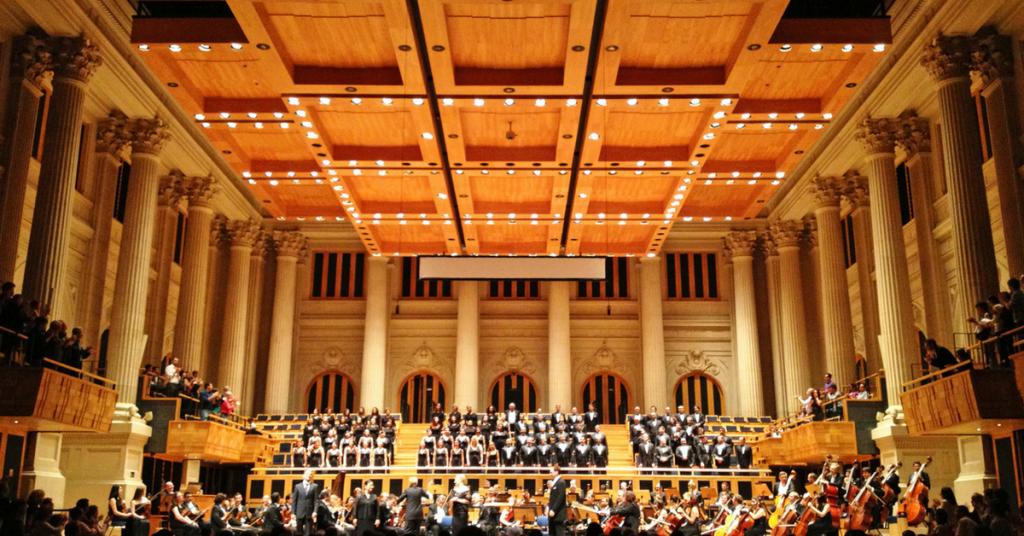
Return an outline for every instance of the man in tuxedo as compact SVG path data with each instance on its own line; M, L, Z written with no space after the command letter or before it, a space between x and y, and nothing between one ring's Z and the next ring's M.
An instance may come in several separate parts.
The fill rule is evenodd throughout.
M570 415L566 419L567 423L573 428L575 428L577 424L582 423L583 419L581 415L579 415L577 407L572 407Z
M412 535L418 535L420 527L423 521L423 513L422 509L424 500L431 501L432 495L419 486L419 482L417 477L414 476L409 478L409 486L398 498L398 503L404 503L406 511L405 516L405 530Z
M686 412L684 406L681 405L676 407L676 413L675 417L680 426L684 426L689 416Z
M720 435L718 438L718 443L714 446L713 453L716 468L728 468L730 465L732 450L730 446L725 442L725 437Z
M751 467L753 460L752 448L748 445L747 445L745 437L740 437L734 450L738 465L740 469L748 469Z
M567 519L567 511L566 492L567 484L565 480L561 478L559 465L554 465L549 472L553 479L548 504L549 532L550 536L565 536L565 526Z
M593 427L591 436L591 440L596 444L599 439L603 442L606 441L606 436L601 431L600 425L598 424Z
M680 468L685 468L690 467L691 463L692 463L693 449L688 443L684 441L679 444L674 450L676 465Z
M531 425L532 432L535 434L539 432L541 426L547 422L543 416L541 408L538 408L534 415Z
M561 406L556 404L555 408L555 412L551 416L551 420L552 426L556 426L560 419L560 418L564 418L564 414L561 410Z
M534 436L527 436L527 443L520 448L519 457L520 466L531 467L537 465L537 450L534 443Z
M360 536L366 532L374 529L376 525L378 516L378 501L377 495L373 493L374 489L374 485L372 481L367 481L364 486L363 492L357 499L355 505L355 535Z
M654 467L654 446L651 442L649 436L644 435L640 446L638 456L638 467Z
M227 497L222 493L218 493L215 497L211 511L210 526L214 534L216 534L223 530L228 530L228 525L225 519L226 511L223 504Z
M595 467L604 468L602 467L607 467L608 463L609 453L607 445L604 444L604 439L603 435L599 437L595 433L594 440L594 444L592 448L592 453Z
M586 411L583 416L585 426L587 433L593 433L596 427L599 423L599 416L595 408L595 404L589 404L587 413Z
M271 534L275 529L284 527L279 505L280 499L280 495L277 491L268 496L263 496L264 509L262 531L265 534Z
M516 424L520 418L520 412L516 410L516 407L514 403L510 403L508 410L505 411L506 422L510 425Z
M440 536L442 529L442 520L448 514L449 506L444 495L437 495L434 501L430 504L427 522L427 532L432 536Z
M709 468L713 467L712 462L714 447L714 445L708 442L706 436L700 434L699 438L699 442L697 446L697 455L700 462L700 467L705 468ZM695 462L694 465L698 465Z
M772 489L773 495L773 499L776 497L786 497L791 492L796 490L789 479L789 475L786 471L781 471L778 476L778 481L774 484Z
M303 473L303 481L298 484L294 487L292 495L293 499L292 511L296 521L296 532L300 533L304 536L308 536L314 530L313 523L313 516L318 498L319 494L319 490L316 484L312 482L313 471L308 470Z
M336 521L336 515L331 512L329 502L331 492L328 490L322 490L319 495L319 500L316 505L314 512L315 518L315 527L317 532L324 532L329 528L335 525Z
M920 480L924 485L926 487L930 489L930 478L927 472L921 470L921 461L913 461L913 470L912 475L918 473L916 472L921 471L920 476ZM913 477L907 484L908 490L913 483Z

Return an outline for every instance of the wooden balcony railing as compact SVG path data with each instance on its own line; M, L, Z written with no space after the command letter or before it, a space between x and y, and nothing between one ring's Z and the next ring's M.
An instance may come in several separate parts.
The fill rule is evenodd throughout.
M109 432L117 398L116 385L112 381L45 358L43 367L12 366L4 368L0 378L0 392L5 393L0 399L0 423L12 426L22 427L28 431L76 432Z

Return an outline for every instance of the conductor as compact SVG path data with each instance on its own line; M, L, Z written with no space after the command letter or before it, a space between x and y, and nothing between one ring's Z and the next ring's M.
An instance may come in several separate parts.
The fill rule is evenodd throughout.
M423 511L424 499L428 502L432 500L431 494L419 486L419 479L414 476L409 478L409 486L397 499L397 503L405 502L405 529L409 534L418 535L423 521Z
M551 536L565 536L565 527L567 520L567 514L566 491L567 485L566 481L561 478L560 471L560 467L556 464L551 467L550 474L553 480L552 481L548 507L549 525L549 532Z

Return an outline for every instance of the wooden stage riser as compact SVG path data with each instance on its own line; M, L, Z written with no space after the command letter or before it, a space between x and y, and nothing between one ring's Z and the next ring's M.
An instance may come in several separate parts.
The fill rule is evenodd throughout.
M576 475L564 473L563 478L576 481L582 495L588 489L598 489L603 483L609 491L615 492L623 481L631 483L634 490L652 490L658 482L666 489L673 488L685 491L690 480L696 480L700 489L709 488L716 490L721 488L722 483L728 483L731 490L735 491L749 499L756 484L772 485L771 476L747 476L668 474L663 476L637 475L604 475L591 473ZM376 494L381 492L399 494L407 487L409 476L418 476L422 486L433 479L434 490L449 490L453 484L456 475L449 473L439 475L435 474L406 472L401 474L375 475L358 473L346 475L342 482L336 480L337 473L315 474L314 481L323 489L331 489L345 500L357 488L362 487L367 480L373 480ZM547 474L518 475L510 474L466 474L467 483L474 492L478 491L485 480L497 486L499 490L525 490L536 496L550 478ZM283 497L302 481L301 472L286 475L256 474L249 476L246 497L250 504L260 500L262 496L277 492Z

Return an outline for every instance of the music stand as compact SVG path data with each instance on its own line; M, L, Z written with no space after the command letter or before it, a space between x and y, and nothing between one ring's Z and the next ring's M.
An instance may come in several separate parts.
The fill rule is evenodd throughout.
M807 484L805 487L806 493L813 495L821 491L821 487L815 484Z
M638 503L643 502L650 503L651 499L651 491L647 490L639 490L635 492L635 496Z
M536 525L537 511L536 513L537 505L531 505L529 506L516 506L513 510L514 519L521 521L522 526L525 527L528 523L532 525Z
M756 486L754 490L755 496L766 497L772 495L771 489L763 483L761 483Z

